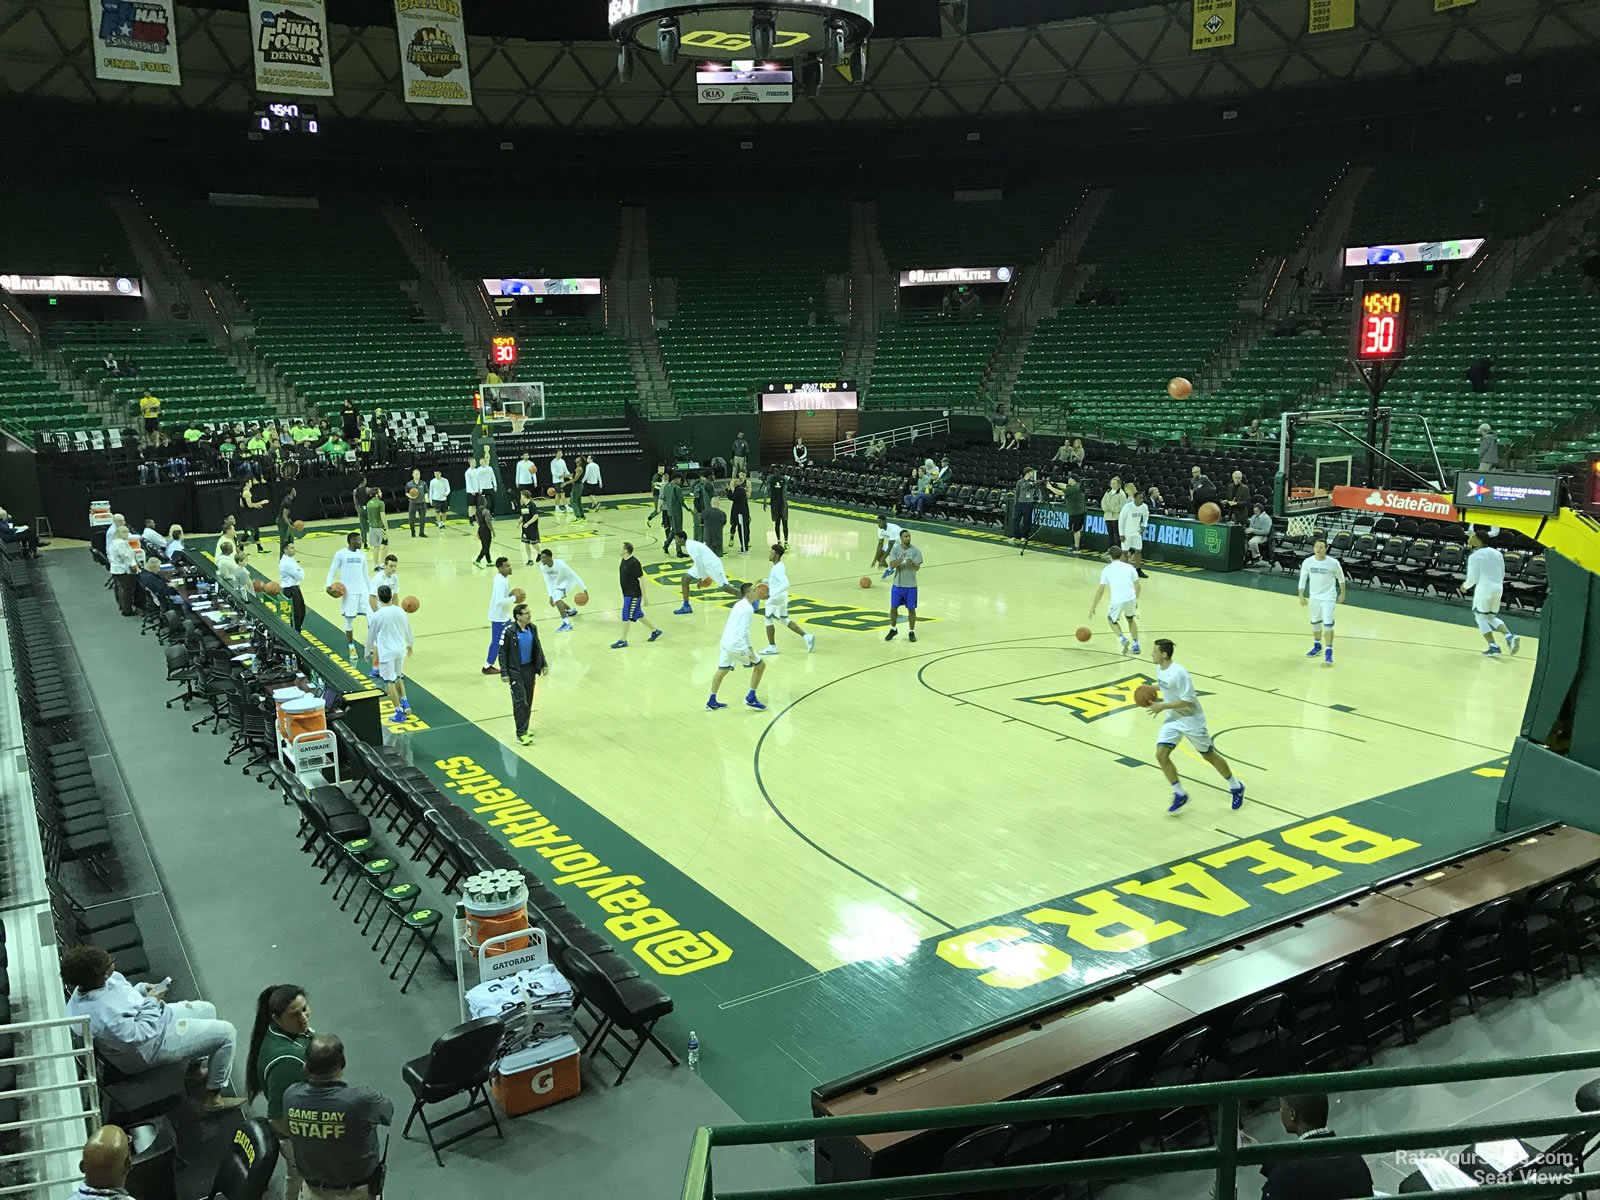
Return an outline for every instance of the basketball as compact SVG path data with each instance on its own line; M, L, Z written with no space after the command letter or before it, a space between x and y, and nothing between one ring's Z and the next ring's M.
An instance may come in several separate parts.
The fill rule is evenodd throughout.
M553 487L546 488L546 494L547 498L552 498L556 497L557 493L556 489Z
M402 610L409 614L417 612L420 606L418 598L413 595L408 595L402 599L401 604Z
M1187 378L1179 376L1171 379L1167 385L1167 392L1172 399L1179 400L1188 398L1193 393L1193 385Z
M1197 515L1199 521L1204 524L1211 525L1218 523L1221 517L1221 510L1216 503L1208 501L1200 506Z
M292 527L296 533L303 532L305 527L305 522L302 520L294 520Z
M753 590L753 593L758 599L765 600L769 598L770 590L766 583L758 583Z
M264 591L265 585L265 581L257 579L253 581L252 586L254 592L258 594Z
M265 584L264 590L267 595L276 596L280 594L282 590L280 583L276 581L270 581Z
M525 590L521 588L512 588L510 595L519 603L524 602L526 598Z
M1139 706L1147 708L1154 704L1159 698L1159 692L1157 688L1148 684L1144 684L1135 689L1134 700Z
M859 586L863 589L870 589L872 585L872 579L868 576L862 576L859 580Z
M1087 627L1079 627L1075 632L1076 639L1080 642L1088 642L1092 636L1092 631Z
M698 581L698 586L703 589L711 587L713 584L713 579L710 577L704 577Z
M589 597L587 591L580 591L574 594L573 599L578 606L585 606L589 601Z
M342 582L336 582L327 589L329 594L337 598L343 598L346 594L347 589Z
M417 487L414 486L407 489L407 495L409 499L414 500L420 498L421 493Z

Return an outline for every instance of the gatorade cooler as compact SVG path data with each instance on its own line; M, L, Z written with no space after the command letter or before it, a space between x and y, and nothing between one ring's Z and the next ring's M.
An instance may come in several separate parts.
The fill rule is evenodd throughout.
M526 931L529 927L527 912L528 893L525 881L517 871L497 870L477 874L462 882L462 901L467 923L467 934L470 945L475 949L493 937ZM529 942L526 937L514 937L489 948L485 957L492 957L528 948Z
M506 1115L516 1117L569 1099L581 1092L580 1056L579 1046L572 1037L564 1035L503 1057L492 1079L491 1090L496 1102Z
M291 742L301 734L326 732L325 700L321 697L302 694L301 698L280 702L278 706L280 729L285 740Z

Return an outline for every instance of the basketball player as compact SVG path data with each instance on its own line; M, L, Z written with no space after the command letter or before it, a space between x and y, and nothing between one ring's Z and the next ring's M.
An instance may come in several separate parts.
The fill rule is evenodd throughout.
M400 595L400 586L397 573L397 557L391 554L386 556L368 582L369 632L368 642L370 673L374 680L383 681L380 672L380 661L370 633L372 625L372 615L377 613L381 605L377 592L381 586L388 586L397 599Z
M377 606L368 621L368 641L375 667L374 673L386 689L395 707L390 723L403 724L410 713L403 678L404 661L414 650L414 640L408 616L399 605L397 592L387 584L380 584L373 597Z
M1108 621L1119 638L1121 651L1127 654L1130 650L1135 654L1140 653L1137 619L1138 613L1137 605L1142 586L1136 569L1125 560L1125 553L1122 547L1114 545L1107 551L1110 561L1102 572L1088 612L1089 619L1093 618L1102 596L1109 590L1110 598ZM1126 619L1128 630L1125 637L1120 623Z
M388 531L385 507L381 489L372 487L365 508L365 525L367 532L367 544L369 549L380 552L388 543Z
M562 560L555 558L549 549L542 549L537 557L551 603L563 620L557 632L567 632L574 629L570 620L579 613L576 608L566 603L566 597L587 590L583 582L571 567Z
M539 511L530 488L523 488L520 493L519 502L519 521L524 559L524 565L533 565L536 554L540 544L539 519Z
M770 515L773 523L774 539L786 548L789 540L789 529L787 503L787 481L781 466L774 466L768 481L768 502Z
M571 473L562 452L559 448L550 464L550 474L551 486L557 490L555 510L558 514L567 512L566 498L571 484Z
M445 518L448 511L451 490L449 481L445 478L441 470L436 469L428 486L427 496L435 512L437 530L442 533L445 528Z
M420 469L413 468L409 482L404 486L407 499L407 513L410 536L426 538L427 494L428 486L422 479Z
M1504 586L1505 569L1503 553L1487 544L1480 530L1474 527L1467 540L1472 552L1468 557L1466 577L1461 590L1472 593L1472 606L1474 618L1487 644L1487 648L1482 652L1484 657L1500 656L1501 652L1494 639L1495 632L1502 635L1511 654L1515 656L1520 646L1520 636L1512 634L1498 615Z
M1332 665L1336 605L1345 601L1346 579L1341 563L1327 554L1327 540L1320 536L1314 543L1313 554L1302 561L1298 587L1300 606L1309 608L1314 642L1306 657L1315 658L1321 653L1327 665Z
M506 625L511 619L514 602L510 581L512 567L509 559L501 555L495 561L495 572L488 611L488 619L491 625L491 636L484 666L481 673L487 675L497 675L502 672L495 662L500 653L502 639Z
M756 691L766 664L753 652L750 637L750 627L754 614L752 584L742 583L738 587L739 598L732 607L720 641L720 660L706 708L712 711L728 707L717 699L718 690L729 672L733 670L736 664L754 668L745 702L751 709L764 710L766 706L759 701Z
M325 585L331 595L337 595L331 590L336 582L343 585L344 593L340 600L348 647L348 656L352 661L359 657L361 651L353 632L354 620L357 615L369 616L368 593L368 565L365 553L361 548L361 533L351 530L347 535L347 546L334 553L329 569Z
M890 551L888 565L894 576L891 586L889 619L891 627L885 637L886 642L896 638L899 610L903 603L907 610L909 626L908 641L914 644L917 640L915 630L918 594L918 573L923 563L922 551L912 544L912 532L902 528L896 545Z
M652 642L661 636L662 631L646 620L643 614L642 565L634 555L634 548L631 543L623 542L622 547L619 575L623 599L622 612L623 631L621 637L610 646L614 649L626 647L629 624L638 621L651 631L648 641Z
M767 640L768 644L760 653L764 655L775 655L779 653L775 643L775 630L781 624L802 638L809 653L814 650L815 635L806 632L788 616L788 605L790 585L785 566L782 560L785 550L782 545L774 544L769 551L770 572L765 580L769 593L764 605Z
M901 527L889 521L886 516L880 514L877 519L877 541L872 567L884 566L884 570L881 579L888 579L892 573L892 569L887 566L887 557L891 550L898 544Z
M1158 764L1172 788L1172 800L1167 812L1175 813L1187 803L1189 798L1171 761L1171 752L1183 739L1222 776L1231 794L1231 808L1237 810L1243 803L1245 786L1234 776L1228 763L1214 748L1191 677L1185 668L1173 661L1174 643L1169 639L1161 638L1154 641L1152 657L1157 667L1157 680L1163 698L1150 706L1150 714L1163 716L1157 743Z
M1125 502L1119 514L1117 523L1122 546L1139 579L1148 578L1142 569L1142 549L1143 537L1150 521L1150 511L1142 496L1136 483L1130 482L1124 485Z
M706 578L711 579L714 585L735 596L742 595L740 585L730 583L720 557L707 545L703 542L687 538L683 530L679 529L674 533L679 552L688 556L690 561L681 582L682 602L680 607L674 610L674 615L684 615L692 612L689 596L691 586Z
M305 618L306 608L301 586L305 577L305 571L295 558L295 542L291 538L282 542L278 568L281 593L291 604L291 624L296 633L300 632Z
M532 491L537 489L537 472L529 453L524 452L516 463L514 484L520 490Z

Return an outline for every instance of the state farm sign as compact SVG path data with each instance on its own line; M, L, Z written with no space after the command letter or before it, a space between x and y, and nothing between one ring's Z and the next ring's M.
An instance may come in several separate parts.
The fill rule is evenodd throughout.
M1450 497L1438 494L1396 491L1345 486L1336 486L1331 495L1336 507L1394 514L1428 519L1455 520L1458 515Z

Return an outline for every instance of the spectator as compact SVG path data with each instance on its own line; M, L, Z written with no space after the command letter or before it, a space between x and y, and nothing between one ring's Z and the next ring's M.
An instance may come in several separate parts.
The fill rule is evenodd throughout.
M177 594L161 573L161 560L152 554L144 561L144 568L137 576L138 585L151 595L158 603L174 601Z
M809 452L802 438L798 434L791 452L794 465L796 469L802 469L807 465L809 458Z
M1152 515L1161 515L1167 513L1167 504L1158 487L1153 486L1148 489L1146 503Z
M293 984L280 984L263 990L259 996L246 1066L247 1096L251 1101L260 1094L266 1097L268 1122L277 1133L286 1171L284 1200L300 1200L303 1182L295 1157L283 1100L286 1089L305 1080L305 1056L313 1036L308 1002L303 988Z
M331 436L318 448L330 464L339 465L345 461L349 453L349 444L337 434Z
M928 497L929 478L919 466L912 471L908 485L908 490L902 501L902 511L910 512L920 516Z
M160 426L161 402L147 387L137 403L143 423L143 436L145 444L149 446L159 446L164 441Z
M97 1130L84 1145L79 1167L84 1177L68 1200L131 1200L131 1194L125 1187L132 1162L132 1153L125 1130L115 1125L104 1125Z
M1071 458L1072 464L1077 467L1082 467L1086 460L1086 451L1083 442L1081 438L1075 438L1072 445Z
M15 523L7 510L0 508L0 541L13 542L21 546L24 557L37 557L39 546L38 535L29 525Z
M1031 536L1035 509L1040 498L1041 489L1037 479L1036 469L1030 466L1026 468L1022 476L1015 485L1011 543L1015 545Z
M343 440L347 445L355 442L359 433L360 417L351 399L347 397L343 402L339 416Z
M1250 488L1245 482L1241 471L1236 470L1232 472L1230 484L1226 490L1223 501L1224 516L1232 522L1241 525L1246 524L1249 516L1252 498Z
M1272 521L1261 503L1256 503L1248 523L1247 556L1249 564L1254 565L1265 562L1265 554L1269 550L1272 531Z
M294 1156L312 1200L353 1200L351 1193L380 1194L378 1177L382 1167L377 1128L393 1123L394 1103L373 1089L346 1084L343 1079L346 1060L342 1041L331 1034L317 1034L311 1038L304 1055L304 1080L287 1086L283 1099Z
M1267 1165L1261 1168L1265 1180L1261 1200L1353 1200L1373 1195L1373 1185L1369 1169L1359 1155L1345 1154L1340 1156ZM1334 1137L1334 1132L1328 1128L1328 1098L1324 1095L1301 1095L1281 1098L1279 1115L1285 1130L1303 1141ZM1253 1141L1248 1136L1241 1134L1241 1141Z
M1063 440L1052 458L1052 462L1067 464L1072 464L1072 448L1070 440Z
M1215 487L1199 466L1195 465L1191 470L1191 481L1189 509L1191 513L1197 513L1200 505L1213 499L1216 491Z
M1488 423L1484 423L1479 426L1478 431L1480 438L1478 453L1479 461L1478 470L1482 471L1491 470L1498 466L1499 458L1499 448L1497 439Z
M1108 547L1121 545L1118 527L1118 520L1126 498L1123 492L1123 485L1120 476L1113 476L1109 482L1100 502L1108 539Z
M169 527L164 553L167 561L176 563L178 556L186 550L183 542L184 531L181 525L174 524Z
M132 378L137 376L140 372L140 368L130 352L119 362L119 373L124 377Z
M1493 371L1497 361L1492 354L1475 360L1468 368L1466 372L1466 377L1475 393L1482 393L1490 390L1493 383Z
M258 426L253 425L250 430L245 443L245 452L256 457L264 456L268 446L268 434Z
M748 471L748 459L749 449L744 432L740 431L736 434L731 453L731 474L735 476Z
M108 376L114 377L119 374L120 368L117 360L114 354L111 350L107 350L103 356L102 363L102 367Z
M116 970L110 954L100 947L80 943L66 951L61 960L62 979L74 990L66 1005L66 1015L87 1017L95 1049L113 1066L131 1075L158 1066L207 1059L208 1063L202 1114L212 1115L230 1111L242 1105L242 1098L223 1095L229 1081L237 1033L230 1023L216 1019L214 1005L201 1001L164 1002L166 985L132 984Z
M111 538L108 543L107 556L115 596L122 616L135 616L134 601L137 586L138 566L135 554L128 540L126 525L118 523L113 525Z
M994 443L998 446L1004 445L1005 433L1009 418L1006 411L1006 404L1002 401L997 401L994 409L989 418L991 424Z
M1050 480L1045 483L1052 496L1060 501L1068 516L1068 531L1073 535L1073 552L1081 552L1081 540L1085 522L1086 508L1086 500L1077 476L1069 472L1066 485L1059 485Z
M1246 444L1258 444L1264 442L1264 436L1259 419L1252 419L1242 438Z

